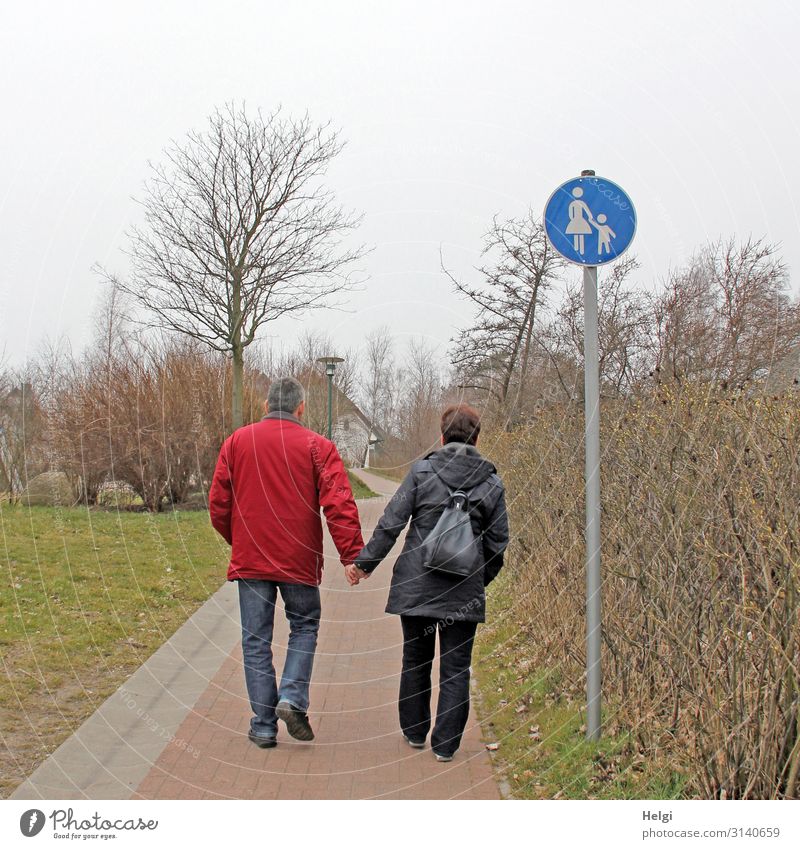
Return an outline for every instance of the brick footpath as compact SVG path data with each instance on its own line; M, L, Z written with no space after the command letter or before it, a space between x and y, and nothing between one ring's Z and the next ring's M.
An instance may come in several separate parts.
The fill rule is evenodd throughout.
M310 719L317 738L311 744L294 741L280 722L277 748L261 750L246 739L250 713L245 686L240 645L227 657L131 797L146 799L497 799L501 797L473 710L461 748L451 763L436 763L430 748L413 750L403 741L396 716L402 643L399 618L383 613L394 559L402 540L373 576L355 588L349 588L327 531L325 537L326 572L322 588L322 619L311 690ZM386 497L358 502L366 541L385 506ZM288 629L282 611L277 611L274 644L276 671L282 670ZM378 476L358 472L374 490L388 496L396 486Z

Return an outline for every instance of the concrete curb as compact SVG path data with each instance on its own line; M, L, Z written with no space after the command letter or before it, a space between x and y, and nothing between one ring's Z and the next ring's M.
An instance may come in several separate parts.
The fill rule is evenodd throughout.
M233 583L226 582L161 647L10 795L10 799L129 799L151 768L222 664L227 659L241 635L237 592Z

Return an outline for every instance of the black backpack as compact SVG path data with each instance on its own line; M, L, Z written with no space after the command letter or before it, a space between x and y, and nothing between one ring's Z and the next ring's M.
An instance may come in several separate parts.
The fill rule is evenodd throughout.
M450 498L448 503L436 524L421 544L423 567L430 570L449 575L456 578L465 578L475 573L482 565L478 541L472 527L469 511L469 495L462 490L452 491L447 487Z

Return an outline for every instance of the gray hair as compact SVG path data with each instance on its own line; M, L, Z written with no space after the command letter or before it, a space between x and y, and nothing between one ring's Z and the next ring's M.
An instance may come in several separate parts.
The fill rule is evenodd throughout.
M270 412L279 412L294 413L300 404L305 398L305 392L301 383L293 377L283 377L277 379L270 385L267 400L268 407Z

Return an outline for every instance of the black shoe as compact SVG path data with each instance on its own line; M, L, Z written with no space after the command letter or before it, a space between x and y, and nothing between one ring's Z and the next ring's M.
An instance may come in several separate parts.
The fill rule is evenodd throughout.
M413 748L421 749L425 747L425 739L421 740L413 739L403 733L404 740Z
M275 737L258 736L251 731L248 734L248 739L259 747L264 749L276 747L277 741Z
M303 741L310 741L314 739L314 733L309 723L308 717L305 713L286 701L282 701L278 703L276 710L277 716L286 723L287 729L290 735L296 739Z

